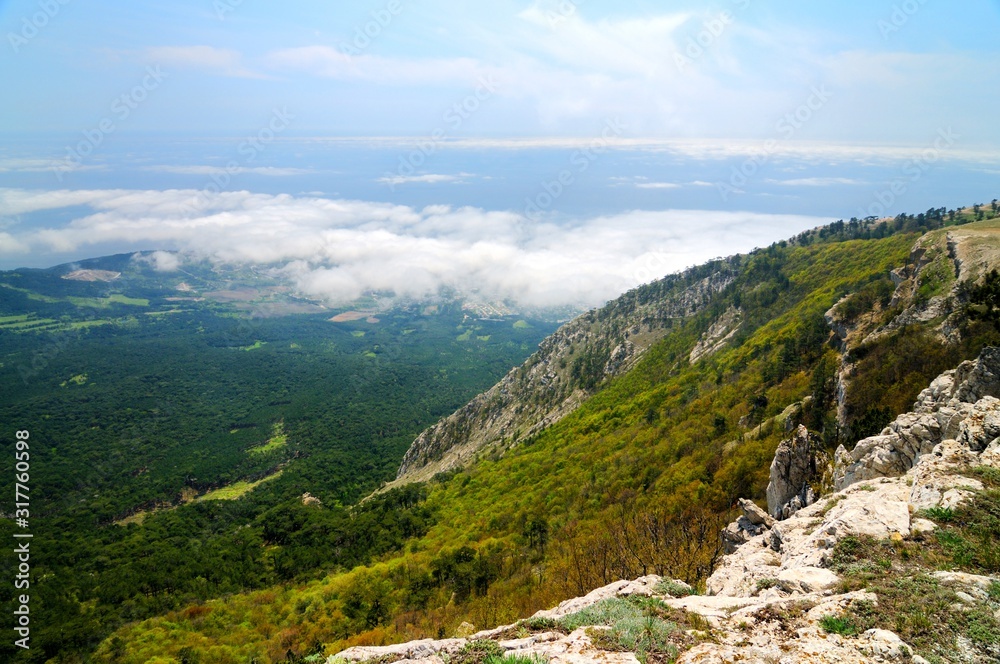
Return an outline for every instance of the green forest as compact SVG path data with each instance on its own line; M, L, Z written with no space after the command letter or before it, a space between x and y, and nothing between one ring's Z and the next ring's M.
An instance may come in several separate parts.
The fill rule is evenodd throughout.
M175 287L123 257L109 257L88 267L124 271L113 284L66 281L61 269L0 272L0 417L7 425L0 468L4 493L13 495L15 429L31 434L32 648L25 662L86 655L118 626L212 598L354 568L426 531L433 517L422 504L425 491L415 486L348 508L393 476L403 452L420 430L460 406L530 354L555 324L536 320L477 321L455 300L432 309L406 304L357 321L331 322L332 312L255 317L231 303L187 297L179 303ZM261 286L251 275L228 273L201 288ZM290 306L287 299L272 296L254 306ZM13 575L13 559L4 555L4 574ZM12 521L2 520L3 536L10 540ZM10 601L14 587L5 585L3 601ZM13 657L9 640L0 648ZM301 499L307 492L319 502Z

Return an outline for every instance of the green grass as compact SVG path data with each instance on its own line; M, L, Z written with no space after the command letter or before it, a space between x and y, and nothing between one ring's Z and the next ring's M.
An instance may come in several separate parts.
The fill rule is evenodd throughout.
M196 501L229 500L235 500L245 495L259 486L264 483L275 479L281 475L283 471L280 471L274 474L253 482L243 481L239 481L209 492L197 498Z
M526 321L522 320L517 320L513 325L513 329L528 329L531 327Z
M114 304L120 304L133 306L146 307L150 304L148 299L144 298L134 298L119 294L113 294L106 298L83 297L69 296L65 300L79 307L100 308L107 308Z
M456 337L456 341L463 342L470 340L474 330L470 328L461 334Z
M273 425L272 430L272 434L270 438L265 444L247 449L248 454L255 455L265 454L281 448L287 445L288 437L284 430L284 426L283 422L278 422Z
M351 332L352 337L361 338L365 336L366 332L362 330L355 330Z
M859 631L858 626L850 618L841 616L827 615L820 618L820 626L828 633L849 636L856 635Z
M530 617L519 622L518 625L532 631L551 631L563 628L561 626L555 619L540 617Z
M27 315L6 317L0 320L0 329L15 331L31 331L37 328L47 328L61 325L60 321L47 318L35 318L32 313Z
M147 298L135 298L126 296L122 294L113 294L106 299L111 303L121 304L144 307L149 306L150 302Z
M938 506L934 506L920 511L920 515L924 517L939 522L948 523L954 520L954 510L951 508Z
M469 642L463 646L461 650L450 659L449 664L484 664L487 662L503 661L505 651L497 642L489 640L475 640Z
M241 350L246 351L250 351L257 350L263 347L267 342L263 342L258 340L255 343L249 346L241 347Z
M671 614L669 608L659 600L638 596L606 599L578 612L559 619L558 624L568 631L587 626L603 626L609 629L594 632L590 636L597 646L615 650L634 652L638 660L644 664L655 654L657 661L674 661L679 653L678 645L690 646L690 641L676 623L667 619Z
M111 320L99 319L98 320L82 321L73 322L68 324L68 329L73 330L85 329L110 324L114 321Z
M760 591L772 588L780 585L780 581L776 578L766 578L757 580L756 587L757 591Z
M929 264L924 267L920 275L918 291L918 297L925 301L933 297L945 294L955 280L954 267L947 253L943 251Z
M49 303L58 303L62 301L58 298L39 294L27 289L15 287L5 283L0 283L0 287L2 287L22 293L30 300L39 301Z
M972 469L972 474L979 478L986 484L994 488L1000 488L1000 469L989 466L979 466Z
M925 539L897 542L850 536L840 540L834 550L832 566L844 579L844 590L866 589L878 595L877 606L868 602L854 602L843 619L861 631L877 627L895 632L927 659L946 658L958 650L959 639L967 639L988 661L990 649L1000 642L1000 623L994 615L996 606L984 601L962 602L956 594L960 587L946 586L926 571L936 569L956 569L980 573L985 572L991 557L995 559L996 539L982 529L990 520L990 508L995 506L983 493L953 512L953 520ZM836 633L847 625L831 621L823 628ZM1000 600L1000 587L991 588L988 594L993 602Z
M546 664L549 660L543 656L535 654L529 655L507 654L509 655L490 655L484 660L484 664Z
M159 317L168 315L173 314L183 313L191 311L190 309L166 309L168 310L144 312L146 316L155 317Z

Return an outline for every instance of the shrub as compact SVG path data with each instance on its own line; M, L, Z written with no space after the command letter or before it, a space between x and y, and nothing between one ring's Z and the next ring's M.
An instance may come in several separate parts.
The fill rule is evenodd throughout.
M859 631L857 625L849 618L841 616L827 615L820 618L820 626L828 633L837 634L847 636L856 635Z
M555 619L540 617L532 617L527 619L521 620L518 624L532 631L548 631L556 629L560 627L559 623Z
M655 586L654 591L661 594L669 595L676 598L688 596L693 593L689 586L677 582L672 580L664 579Z
M534 654L526 655L508 654L510 655L499 656L493 655L484 660L484 664L547 664L548 659L540 655Z
M774 578L765 578L757 580L756 587L757 591L760 591L772 588L777 586L781 583L778 579Z
M486 640L475 640L467 643L451 660L451 664L485 664L499 658L502 661L506 651L496 641Z
M669 641L675 629L674 625L651 615L640 618L634 617L619 621L612 625L610 632L601 635L602 639L609 639L622 649L634 652L640 661L646 663L649 653L664 653L672 657L676 657L676 650Z
M1000 488L1000 468L997 468L989 466L979 466L972 469L972 473L981 479L986 483L996 488Z
M965 631L966 635L973 643L983 646L989 646L1000 643L1000 624L994 616L984 611L973 611L968 614Z
M947 507L935 506L922 510L921 511L921 515L932 520L945 523L950 522L954 519L954 509Z

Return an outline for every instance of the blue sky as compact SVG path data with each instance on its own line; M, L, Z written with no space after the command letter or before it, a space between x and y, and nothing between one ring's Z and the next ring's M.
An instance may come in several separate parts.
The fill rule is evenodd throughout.
M171 271L189 257L275 264L307 295L342 304L372 289L430 298L443 286L476 297L543 305L594 306L638 284L710 258L749 250L839 218L880 216L981 203L1000 197L1000 42L1000 0L944 0L633 2L598 0L498 0L460 3L431 0L326 1L202 0L111 2L104 0L0 0L0 268L48 266L116 252L167 249L156 265Z
M734 0L710 2L611 2L599 0L500 0L479 3L432 0L383 0L352 2L233 0L182 0L171 2L120 2L68 0L14 0L0 3L0 34L5 36L0 67L7 102L0 108L0 126L9 131L80 132L109 113L110 104L142 82L148 67L158 67L166 77L119 127L120 131L237 132L257 127L276 106L295 114L294 132L330 135L423 135L441 123L442 115L490 79L497 85L455 132L467 136L589 135L609 117L622 117L631 136L750 138L769 135L780 118L806 101L813 86L825 86L831 95L821 115L802 128L797 138L841 142L916 144L939 126L952 125L982 144L1000 145L1000 124L993 121L1000 91L1000 3L994 0L947 2L940 0L813 2ZM701 36L701 52L690 45ZM367 26L372 37L357 38Z

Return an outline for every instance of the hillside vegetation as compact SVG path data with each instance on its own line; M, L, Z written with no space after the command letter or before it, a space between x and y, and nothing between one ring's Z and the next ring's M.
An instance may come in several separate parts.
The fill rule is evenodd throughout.
M729 520L736 497L763 498L775 445L794 424L804 423L832 450L839 442L851 442L905 411L931 379L1000 339L988 316L966 316L968 301L985 301L974 282L997 256L973 246L1000 246L992 222L971 225L973 212L937 210L884 222L844 222L702 268L733 274L728 284L647 350L629 372L613 378L570 414L501 455L487 455L468 468L440 474L419 488L427 531L412 538L401 552L383 555L382 561L318 580L202 603L124 628L99 648L98 661L315 661L346 646L376 644L452 634L464 620L483 628L505 623L617 579L653 573L699 585L712 573L720 554L719 529ZM635 301L663 286L654 284L631 293L619 302ZM692 359L692 350L709 340L713 351ZM615 317L614 301L595 316ZM931 260L926 243L943 243ZM973 270L973 253L983 262Z
M82 658L119 626L212 598L353 568L400 546L431 523L415 488L367 504L359 511L346 508L392 477L407 446L420 431L488 387L533 350L554 324L531 319L530 327L514 329L516 319L471 321L459 302L443 302L432 312L416 305L384 311L378 321L331 322L332 310L287 296L285 286L246 270L185 263L183 273L158 273L136 255L85 261L86 274L113 281L78 281L70 267L0 272L0 320L36 321L0 327L0 419L12 430L31 430L32 650L16 653L11 641L0 644L1 661L40 661ZM0 490L14 495L14 441L10 434L0 441ZM13 509L0 522L0 535L9 539L14 528ZM456 339L475 325L490 339ZM2 556L3 573L13 578L16 556ZM10 582L0 592L0 601L9 602L16 591ZM306 491L323 506L302 503Z

